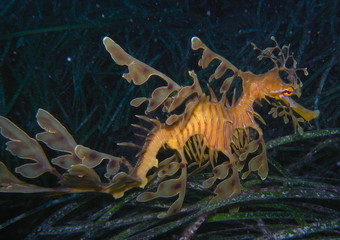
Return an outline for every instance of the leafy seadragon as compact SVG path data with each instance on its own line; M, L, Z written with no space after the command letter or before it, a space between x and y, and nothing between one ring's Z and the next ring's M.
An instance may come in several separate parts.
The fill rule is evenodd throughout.
M289 96L294 95L300 96L302 84L296 73L300 70L307 76L307 69L296 69L296 62L289 51L289 46L280 47L274 38L275 46L261 50L253 43L254 49L260 51L259 59L268 58L274 63L274 68L265 73L256 75L250 72L242 72L226 59L210 50L199 38L193 37L191 41L193 50L204 50L198 64L203 69L207 68L211 62L216 60L220 63L209 78L209 82L218 79L223 79L220 90L220 100L209 86L210 97L203 92L197 76L193 70L188 72L193 81L192 86L181 86L164 74L132 57L110 38L104 37L103 42L112 59L118 64L128 66L128 72L122 76L130 83L141 85L148 81L154 75L165 81L166 85L155 89L149 98L144 97L133 99L130 105L138 107L147 101L146 115L136 117L153 124L151 131L140 125L134 124L133 126L148 131L141 151L137 154L138 160L134 167L123 157L117 157L96 151L78 144L61 123L45 110L39 109L37 115L37 122L45 131L32 138L5 117L0 117L0 126L2 135L10 140L7 144L7 150L20 158L33 160L35 163L26 163L16 168L15 172L27 178L35 178L47 172L58 176L60 188L46 188L23 182L10 172L4 164L0 161L0 192L74 192L97 191L111 194L116 198L120 198L130 189L136 187L144 188L149 181L157 176L160 182L156 192L144 192L137 197L138 201L144 202L160 197L178 197L164 216L170 215L179 211L183 203L188 175L196 173L208 167L212 167L212 175L202 183L204 188L215 187L212 203L240 193L240 173L243 180L252 172L257 172L261 179L266 179L268 172L265 144L262 131L255 119L264 123L262 117L252 109L254 102L263 99L274 106L270 112L274 117L283 116L286 123L291 118L296 132L301 132L300 122L310 121L320 115L318 110L313 111L303 108ZM227 94L235 78L242 81L243 92L236 101L234 91L232 102L228 101ZM49 161L38 141L45 143L50 149L67 153ZM159 108L168 115L164 123L148 116ZM107 159L105 182L101 179L94 168L103 163ZM173 155L159 162L158 154L161 149L170 149L175 150ZM121 165L125 165L129 172L119 172ZM62 175L55 166L68 171ZM156 173L149 173L153 167L157 168ZM180 107L184 105L184 111L179 115ZM279 104L269 101L268 99L278 100ZM120 145L135 146L131 142ZM301 116L296 118L294 112ZM232 74L226 78L227 72Z

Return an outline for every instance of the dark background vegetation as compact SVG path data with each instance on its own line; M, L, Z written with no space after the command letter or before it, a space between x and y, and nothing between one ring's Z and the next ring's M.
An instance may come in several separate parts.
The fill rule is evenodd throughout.
M102 45L102 37L109 36L135 57L151 65L181 84L191 83L186 71L193 69L197 70L197 55L190 50L190 38L197 35L214 51L225 57L241 69L261 73L273 67L270 62L259 62L249 43L254 41L261 49L272 45L270 36L275 36L279 43L290 44L299 67L308 67L309 76L300 76L304 83L303 96L297 101L309 109L319 109L321 113L319 118L305 127L305 131L339 128L339 105L340 93L339 70L339 0L269 1L265 0L213 1L90 1L84 0L46 1L0 0L0 114L9 118L33 136L39 129L36 123L35 114L38 108L46 109L64 124L79 143L100 151L116 155L125 155L134 160L129 149L118 149L115 143L129 139L131 134L130 124L137 121L133 115L143 113L129 106L130 100L135 97L150 94L150 86L134 87L120 77L126 69L114 64ZM197 232L196 239L336 239L339 235L339 135L323 134L327 136L285 144L267 151L271 160L269 178L262 184L255 176L248 183L249 189L262 189L266 187L282 187L281 197L271 198L266 191L260 199L252 192L238 198L241 204L240 214L230 215L226 207L229 203L219 206L218 213L210 217ZM48 196L41 194L0 194L0 239L76 239L145 238L174 239L200 215L196 215L199 208L203 215L207 203L197 205L196 201L206 196L197 190L196 194L188 196L196 205L186 200L185 207L197 210L193 212L188 211L164 220L156 220L155 213L163 205L151 202L144 208L130 196L118 201L104 194L82 194L67 196ZM282 119L273 119L265 114L270 110L264 102L264 108L258 110L268 123L263 128L267 142L293 133L292 125L284 126ZM17 160L5 151L4 138L1 142L1 158L11 170L16 166ZM44 175L38 184L51 185L54 179ZM298 189L286 198L284 194L285 188ZM143 221L143 214L149 221ZM161 203L171 203L169 199Z

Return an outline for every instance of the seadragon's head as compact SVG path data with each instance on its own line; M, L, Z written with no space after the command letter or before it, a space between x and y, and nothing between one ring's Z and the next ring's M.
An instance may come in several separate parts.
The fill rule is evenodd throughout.
M294 101L292 97L294 95L300 98L301 94L302 83L297 74L298 71L302 71L307 77L308 73L306 68L297 68L297 63L293 56L289 53L289 46L285 45L280 47L274 37L270 38L275 42L275 47L269 47L263 50L259 49L253 42L252 44L253 48L260 51L259 60L266 58L270 59L275 65L273 69L263 74L256 75L257 83L258 98L263 98L265 99L270 98L275 100L279 100L278 103L272 103L273 107L269 113L274 116L272 117L283 116L285 122L289 122L287 116L291 117L295 126L297 131L300 132L301 130L298 125L298 122L309 121L319 116L319 110L308 110ZM293 113L292 110L302 117L303 118L296 118ZM283 111L278 112L279 108ZM281 104L282 101L285 105Z

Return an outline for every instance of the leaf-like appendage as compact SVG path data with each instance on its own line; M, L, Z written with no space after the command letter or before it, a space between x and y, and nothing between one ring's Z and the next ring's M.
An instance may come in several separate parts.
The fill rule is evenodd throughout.
M38 142L34 139L30 137L22 130L9 120L7 118L0 116L0 122L1 134L5 137L11 140L6 143L7 147L6 150L12 153L11 154L20 158L33 160L36 163L28 163L16 168L15 171L25 177L30 178L35 178L47 172L55 173L55 169L52 167Z
M104 174L105 178L109 179L109 180L118 172L120 168L120 164L122 163L122 159L124 158L117 158L117 160L115 159L109 159L109 161L106 166L106 173ZM131 171L132 168L128 170Z
M4 162L0 162L0 192L8 192L23 193L27 193L48 192L53 192L54 190L55 189L41 187L31 184L29 184L20 180L10 172L7 168L3 163Z
M296 89L296 92L299 92L302 86L302 83L296 73L298 71L302 71L306 77L308 74L308 72L306 68L295 68L297 67L297 63L293 56L290 52L290 46L288 45L282 45L284 46L280 47L274 36L273 38L273 35L270 39L274 41L275 45L274 47L268 47L264 49L263 50L259 48L253 43L250 44L252 45L254 50L256 50L260 51L260 55L258 57L259 60L262 60L263 58L267 58L271 60L275 65L275 68L277 68L287 73L287 78L293 86L294 89ZM291 64L293 65L291 66L287 66ZM301 91L300 93L297 94L301 94Z
M64 174L62 179L60 180L60 184L66 187L81 189L82 191L87 190L100 191L101 189L101 182L100 178L96 172L93 169L86 166L82 164L76 164L78 165L73 165L68 171L70 172L65 174Z
M245 145L241 152L239 156L239 160L242 161L244 161L247 157L249 153L253 153L253 152L257 151L258 148L260 144L259 141L255 140L252 141Z
M134 107L138 107L146 101L148 101L148 98L143 97L139 97L137 98L136 98L132 100L131 99L130 105Z
M168 105L164 104L163 111L169 113L173 111L183 104L188 98L196 93L198 97L190 99L190 100L186 102L185 108L184 112L179 115L175 114L170 115L166 120L166 124L170 126L180 121L181 121L181 125L180 128L183 129L190 118L193 111L199 102L204 99L205 95L203 93L200 85L196 75L192 70L188 73L193 77L194 81L194 83L190 86L186 86L181 88L179 92L170 99L169 100Z
M232 171L232 175L221 182L217 185L214 191L214 192L216 195L215 197L211 199L210 203L214 203L233 196L239 193L241 188L239 176L237 170L235 166L233 166Z
M116 43L108 37L103 38L103 43L106 49L110 54L112 58L116 63L120 65L124 65L128 66L129 72L122 76L131 84L131 80L135 85L141 85L148 81L152 75L158 76L162 79L167 82L167 86L163 87L156 88L153 93L151 98L145 99L145 98L131 102L133 106L138 106L144 101L149 101L149 103L146 112L152 112L165 102L173 91L178 91L181 87L174 81L170 78L164 74L151 67L144 63L136 59L127 53Z
M186 86L181 88L178 93L174 96L173 101L172 101L170 106L168 110L166 111L171 112L178 108L188 97L196 93L198 96L203 95L203 93L200 85L197 76L194 71L189 71L189 75L193 78L194 81L192 85L190 86Z
M311 121L313 119L318 117L320 113L319 110L311 110L307 109L295 102L292 98L288 97L283 97L281 100L292 109L301 116L307 121Z
M179 168L180 167L179 162L180 161L177 155L178 154L174 154L169 157L163 160L158 164L157 175L158 177L162 178L167 176L171 176L177 172ZM148 177L151 179L154 177L152 176Z
M171 205L167 212L168 213L160 214L158 217L162 218L168 216L172 215L178 212L180 209L183 203L185 195L186 188L187 174L187 169L186 165L180 163L181 167L181 174L179 178L167 180L160 183L158 187L156 192L146 192L141 194L137 197L137 201L144 202L149 201L155 198L162 197L167 198L179 195L177 200Z
M125 192L134 187L140 187L142 183L140 179L135 177L133 177L124 172L118 172L113 178L111 184L104 189L104 192L111 194L114 198L120 198L125 195L124 194Z
M175 174L178 170L180 167L180 163L178 162L172 162L165 167L158 171L158 176L160 177L171 176Z
M50 148L54 150L70 153L69 154L63 155L56 158L52 159L52 163L68 170L72 165L80 164L81 160L74 154L74 150L77 144L72 136L60 122L48 112L42 109L39 109L36 116L37 117L37 121L41 128L42 128L46 131L36 135L36 139L43 142Z
M303 129L300 125L300 123L304 123L310 121L315 118L319 117L319 110L309 110L305 108L297 103L292 99L288 97L285 97L281 99L287 106L282 105L280 102L278 103L273 102L271 103L273 107L271 109L268 113L268 114L272 115L273 118L282 117L286 125L289 121L289 118L291 118L295 133L303 134ZM301 116L303 118L295 116L294 112L295 112Z
M78 157L82 160L82 164L83 164L90 168L93 168L99 165L103 160L108 159L113 159L119 162L120 158L107 154L96 151L87 147L85 147L81 145L77 145L75 148L75 152Z
M196 93L198 96L203 95L199 82L196 75L192 70L188 74L193 78L194 82L192 86L181 87L174 81L162 73L142 62L136 59L127 53L117 44L111 39L106 36L103 40L104 45L114 61L118 64L128 66L129 72L123 75L123 76L129 83L132 82L136 85L141 85L150 79L152 75L158 76L162 79L167 82L167 86L157 87L152 93L150 98L137 98L132 100L130 104L133 106L137 107L146 101L148 101L148 105L146 110L146 114L150 113L157 109L163 104L163 111L170 113L176 109L192 95ZM188 119L185 117L186 111L181 116L171 115L167 121L168 126L173 124L182 118L184 122ZM174 95L170 97L171 93Z
M266 152L264 151L259 154L251 159L248 164L248 170L242 174L242 179L244 179L253 171L258 171L258 175L260 176L262 180L266 179L266 178L268 174L268 165L267 161Z
M107 172L105 173L105 177L109 179L115 174L118 172L122 163L123 163L124 165L126 160L121 157L117 157L104 153L102 153L81 145L77 145L75 149L75 155L82 160L82 164L90 168L93 168L99 165L105 159L109 161L106 168L107 168ZM129 168L128 164L127 167Z
M199 61L198 65L204 69L208 67L211 62L215 59L221 61L219 65L216 69L214 73L209 77L209 81L210 83L213 79L217 79L223 76L227 71L227 70L231 70L234 73L233 76L226 79L225 80L220 89L221 94L222 93L228 91L230 85L234 77L239 70L230 62L226 59L210 50L199 38L195 37L194 36L191 40L193 50L203 49L203 53L201 58Z
M229 164L228 162L225 162L213 168L213 176L203 182L203 184L202 184L204 188L208 188L212 186L218 178L219 179L221 180L224 179L228 176L230 170L233 166L233 164Z

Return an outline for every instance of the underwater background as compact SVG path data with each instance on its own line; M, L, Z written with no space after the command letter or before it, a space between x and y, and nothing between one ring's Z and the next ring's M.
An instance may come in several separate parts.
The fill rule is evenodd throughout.
M266 119L267 125L261 125L268 150L269 166L269 177L263 182L255 176L244 181L245 193L232 199L211 206L206 202L209 197L199 185L200 178L190 177L188 187L194 189L186 197L183 210L179 214L160 220L156 215L171 203L168 199L143 203L136 202L135 198L141 190L133 190L122 199L114 200L110 195L95 193L64 195L0 193L0 239L177 239L184 235L187 228L193 227L195 234L186 239L339 239L340 200L339 115L340 90L339 71L339 22L340 4L337 0L273 1L264 0L254 1L196 1L86 1L7 0L0 2L0 115L6 116L32 136L39 130L35 116L38 108L46 109L62 122L80 144L117 156L125 156L135 164L135 153L128 148L117 147L116 143L131 139L133 134L130 124L137 121L134 115L144 112L130 106L130 101L137 96L149 96L154 85L136 87L128 83L120 77L126 69L117 65L111 60L102 43L103 37L109 36L130 54L169 76L182 86L192 83L187 71L194 69L198 71L197 63L198 57L190 48L190 39L194 36L200 37L207 46L230 61L241 70L262 73L273 67L270 62L259 62L250 41L263 48L273 45L270 36L275 36L279 44L289 44L299 67L308 67L309 76L300 76L303 83L302 96L297 101L309 109L320 109L320 117L304 127L306 134L296 135L291 125L267 115L270 109L263 100L263 106L255 109ZM5 150L5 138L0 138L1 159L11 170L17 166L18 160ZM56 183L54 177L44 176L31 182L48 187ZM238 213L229 213L228 206L236 202L242 207ZM200 220L204 221L202 225L195 227ZM202 87L209 81L202 79Z

